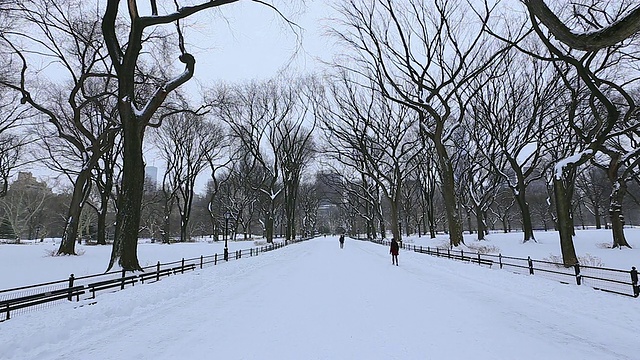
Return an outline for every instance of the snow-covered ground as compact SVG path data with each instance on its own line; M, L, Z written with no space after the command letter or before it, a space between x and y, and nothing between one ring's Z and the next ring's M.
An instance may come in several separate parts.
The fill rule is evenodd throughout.
M47 242L25 242L19 245L4 244L0 245L0 290L10 288L66 279L73 273L75 277L103 273L107 268L111 252L111 246L81 245L76 245L76 250L79 256L51 256L58 249L60 239L47 239ZM139 262L142 267L155 265L158 261L165 263L186 259L223 253L224 241L213 242L174 243L168 244L141 242L138 246L138 256ZM256 242L250 241L228 241L228 246L231 253L237 250L259 247L265 245L264 240Z
M111 250L111 246L91 246L79 245L75 248L82 256L50 256L58 249L59 239L47 239L45 243L35 242L26 242L20 245L0 244L0 290L15 287L66 279L73 273L76 277L101 273L106 270ZM584 259L588 258L599 262L598 266L630 271L632 265L640 269L640 228L625 229L626 236L633 249L610 249L605 247L611 245L611 232L607 230L579 230L574 241L577 254ZM465 234L466 243L473 248L484 247L504 255L542 260L561 256L557 231L535 232L536 242L522 243L522 233L493 233L488 236L486 241L476 242L477 234ZM214 254L223 252L224 241L164 244L143 242L138 245L138 255L141 266L155 265L158 261L164 263ZM446 246L448 239L447 235L441 234L435 239L431 239L427 236L418 237L414 236L403 238L404 243L425 247ZM231 252L241 249L246 249L259 246L253 241L230 241L228 246Z
M577 255L583 260L589 260L599 262L599 264L591 264L580 261L584 265L594 265L602 267L630 270L632 266L640 269L640 228L626 228L625 236L632 248L611 249L612 241L611 230L577 230L574 239L574 244ZM533 259L541 260L557 258L561 259L559 236L556 231L538 231L534 233L535 240L522 244L523 236L522 232L504 233L498 232L489 234L486 241L477 241L477 234L465 234L465 243L471 247L488 247L494 249L493 253L525 258L529 256ZM438 235L435 239L431 239L427 236L417 237L413 236L403 240L416 245L429 246L445 245L449 242L447 235Z
M400 267L391 266L387 247L348 239L343 250L339 249L337 237L323 237L260 255L164 279L158 282L98 296L94 305L71 303L22 315L0 324L0 360L97 359L344 359L552 359L575 360L638 359L640 324L639 300L595 291L587 287L565 285L536 276L525 276L410 252L400 252ZM103 269L108 253L94 256L88 247L85 255L75 258L38 258L22 270L48 271L38 264L51 261L57 264L84 258L98 260L98 268ZM148 244L157 248L171 248L173 257L189 256L184 247ZM528 250L546 244L543 240L537 245L513 245ZM637 254L637 249L620 251Z

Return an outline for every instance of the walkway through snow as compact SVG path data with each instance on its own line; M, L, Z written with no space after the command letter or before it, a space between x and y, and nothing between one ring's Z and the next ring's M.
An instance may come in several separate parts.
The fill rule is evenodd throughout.
M388 249L379 245L347 239L344 249L339 248L337 237L326 237L291 246L253 258L249 258L109 294L99 296L95 305L74 308L66 305L17 317L0 325L0 359L154 359L466 359L639 359L640 300L600 293L587 288L559 284L545 279L518 275L409 252L400 252L400 267L392 266Z

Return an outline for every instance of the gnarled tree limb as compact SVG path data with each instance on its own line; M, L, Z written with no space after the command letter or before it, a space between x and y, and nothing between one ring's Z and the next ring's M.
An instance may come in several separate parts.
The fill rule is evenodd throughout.
M617 44L632 36L640 31L640 5L637 6L621 19L600 30L584 33L577 33L573 31L559 19L557 15L547 6L544 0L522 0L531 15L535 16L558 40L570 47L577 50L588 51L594 51Z

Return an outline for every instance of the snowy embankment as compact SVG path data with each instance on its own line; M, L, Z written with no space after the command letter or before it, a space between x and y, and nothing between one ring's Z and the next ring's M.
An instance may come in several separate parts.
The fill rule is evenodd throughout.
M409 252L400 252L400 267L391 266L387 247L348 239L341 251L336 237L326 237L294 245L255 257L164 279L158 282L98 296L96 304L82 306L72 303L23 315L1 324L0 359L92 359L350 359L581 359L638 359L638 335L640 331L639 300L594 291L589 288L562 284L533 276L524 276Z

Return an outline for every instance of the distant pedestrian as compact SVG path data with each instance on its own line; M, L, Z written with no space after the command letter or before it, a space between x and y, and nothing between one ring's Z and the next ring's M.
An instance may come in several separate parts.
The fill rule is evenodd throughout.
M344 244L345 238L343 233L342 236L341 234L339 239L340 247L342 250L344 246Z
M392 266L394 263L397 267L398 265L398 259L399 249L399 245L395 238L392 238L391 241L390 249L390 253L392 257Z

